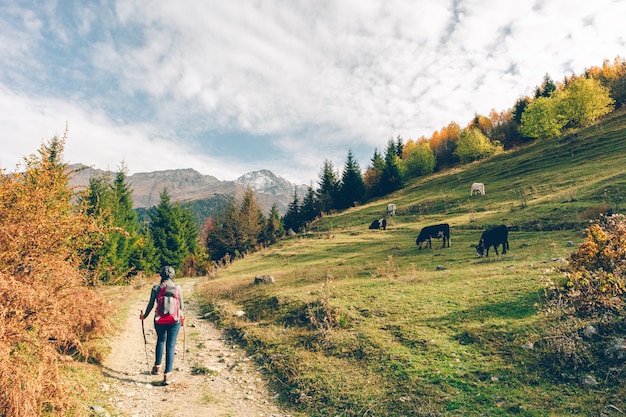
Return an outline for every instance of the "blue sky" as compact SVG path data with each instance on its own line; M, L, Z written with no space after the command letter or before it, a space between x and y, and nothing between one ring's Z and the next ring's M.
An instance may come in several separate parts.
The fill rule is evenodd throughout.
M36 1L0 0L0 167L11 172L24 157L36 152L42 142L69 129L64 158L70 163L84 163L100 169L118 170L123 161L130 173L182 168L189 168L228 181L253 170L268 169L290 181L315 185L324 160L331 160L339 172L350 148L365 170L375 149L383 150L390 138L418 139L454 121L464 127L476 113L510 109L518 97L531 93L547 72L555 81L626 54L626 0L545 0L512 2L497 0L289 0L204 0Z

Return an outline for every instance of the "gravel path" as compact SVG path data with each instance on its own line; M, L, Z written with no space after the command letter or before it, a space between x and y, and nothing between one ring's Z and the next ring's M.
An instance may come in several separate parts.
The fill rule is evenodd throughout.
M196 280L183 280L182 284L186 311L186 326L179 333L174 370L174 384L162 386L163 375L150 375L149 371L154 361L154 349L156 337L152 322L153 312L144 323L147 341L147 360L146 356L139 312L146 307L151 287L145 285L145 294L132 303L130 315L122 331L113 342L111 352L103 365L105 380L103 387L109 398L109 407L116 415L138 417L216 416L287 417L291 415L281 410L276 403L274 394L268 391L263 375L241 349L229 343L218 329L210 322L201 318L192 296Z

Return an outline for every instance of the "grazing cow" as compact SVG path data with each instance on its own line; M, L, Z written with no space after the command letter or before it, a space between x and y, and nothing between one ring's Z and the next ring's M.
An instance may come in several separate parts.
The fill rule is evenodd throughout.
M470 196L474 195L476 193L479 195L485 195L485 191L484 184L482 183L473 183L471 187Z
M484 253L487 257L488 255L489 249L492 245L497 255L498 255L498 245L502 244L502 254L505 254L509 248L508 235L508 227L505 225L500 225L485 231L482 234L479 243L476 247L477 254L482 257Z
M392 203L391 203L387 205L387 215L390 216L395 216L396 212L396 205Z
M375 229L386 230L386 228L387 222L385 218L380 218L382 219L375 220L370 224L369 229Z
M418 245L418 249L422 249L422 243L427 241L430 248L432 248L432 243L431 238L443 238L443 247L450 246L450 229L449 224L445 223L444 224L440 224L423 227L416 240L416 244Z

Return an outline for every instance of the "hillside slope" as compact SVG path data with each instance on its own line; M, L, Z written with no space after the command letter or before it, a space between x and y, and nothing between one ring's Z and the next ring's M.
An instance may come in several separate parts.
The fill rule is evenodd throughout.
M609 369L574 368L556 374L542 352L542 328L547 325L540 311L547 284L562 281L570 252L585 238L585 227L602 212L623 210L626 187L626 113L619 113L605 119L602 123L562 138L536 143L486 160L411 181L404 189L379 200L318 220L307 234L289 238L219 270L216 277L206 282L202 290L207 312L253 353L281 389L281 401L308 415L453 416L546 416L599 415L625 409L624 376ZM510 226L508 254L479 259L474 248L484 227L504 223ZM435 238L432 249L418 250L414 240L422 226L445 221L451 225L451 248L441 248L441 240ZM371 231L367 228L372 219L384 216L387 203L397 204L397 216L388 219L388 229ZM485 182L486 196L469 196L471 182ZM255 286L254 276L272 275L275 283ZM593 387L580 382L591 380L597 383Z

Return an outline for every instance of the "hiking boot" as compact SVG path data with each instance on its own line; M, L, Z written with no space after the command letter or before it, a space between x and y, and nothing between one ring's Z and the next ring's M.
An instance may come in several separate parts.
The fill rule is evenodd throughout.
M160 365L154 365L151 371L151 375L155 375L159 374L162 366Z
M174 382L173 373L171 372L164 374L164 379L163 383L166 385L168 385Z

